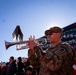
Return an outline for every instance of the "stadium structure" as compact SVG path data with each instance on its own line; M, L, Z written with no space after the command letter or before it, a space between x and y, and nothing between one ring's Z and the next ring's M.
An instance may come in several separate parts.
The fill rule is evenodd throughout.
M62 41L65 42L69 43L74 49L75 51L76 49L76 22L74 23L69 25L65 27L63 27L63 32Z

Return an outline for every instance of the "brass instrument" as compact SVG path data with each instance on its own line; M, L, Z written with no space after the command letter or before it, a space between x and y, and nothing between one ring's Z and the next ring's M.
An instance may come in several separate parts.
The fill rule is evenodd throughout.
M38 39L34 40L39 46L46 46L46 44L50 44L50 43L46 36L44 36ZM5 41L5 44L6 50L11 46L15 45L18 46L16 45L26 44L30 41L29 40L27 41L15 42L9 42ZM28 48L27 46L22 46L19 48L16 47L16 50L20 50Z
M5 46L7 50L10 46L23 44L28 43L28 41L16 42L9 42L5 41ZM17 47L17 49L18 49L18 48Z

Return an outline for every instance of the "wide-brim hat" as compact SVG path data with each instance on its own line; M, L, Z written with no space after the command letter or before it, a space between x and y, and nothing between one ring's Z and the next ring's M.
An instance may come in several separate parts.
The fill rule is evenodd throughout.
M51 27L51 28L45 31L45 34L46 36L50 34L48 33L62 33L63 29L62 31L62 28L55 26L56 27Z

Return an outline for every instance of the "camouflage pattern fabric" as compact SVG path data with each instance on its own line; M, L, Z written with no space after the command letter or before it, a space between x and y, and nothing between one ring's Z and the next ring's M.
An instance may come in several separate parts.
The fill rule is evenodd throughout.
M28 57L31 65L35 68L39 68L40 66L39 60L37 56L35 55L35 51L30 49L28 51Z
M34 58L30 59L29 59L31 63L32 61L34 65L33 59L37 57L38 57L39 61L36 61L39 63L40 61L40 70L39 75L72 75L72 73L73 67L72 69L73 61L73 54L74 56L72 48L69 44L64 43L60 43L54 47L51 46L48 50L47 49L45 53L43 53L43 51L37 46L33 49L35 50L31 50L31 52L35 51L33 55L35 56L31 56Z

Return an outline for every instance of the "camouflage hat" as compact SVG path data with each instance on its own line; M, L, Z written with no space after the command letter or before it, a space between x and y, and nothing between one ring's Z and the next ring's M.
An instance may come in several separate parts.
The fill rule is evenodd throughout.
M56 27L51 27L51 28L45 31L45 35L49 35L49 33L62 33L62 28L55 26Z

